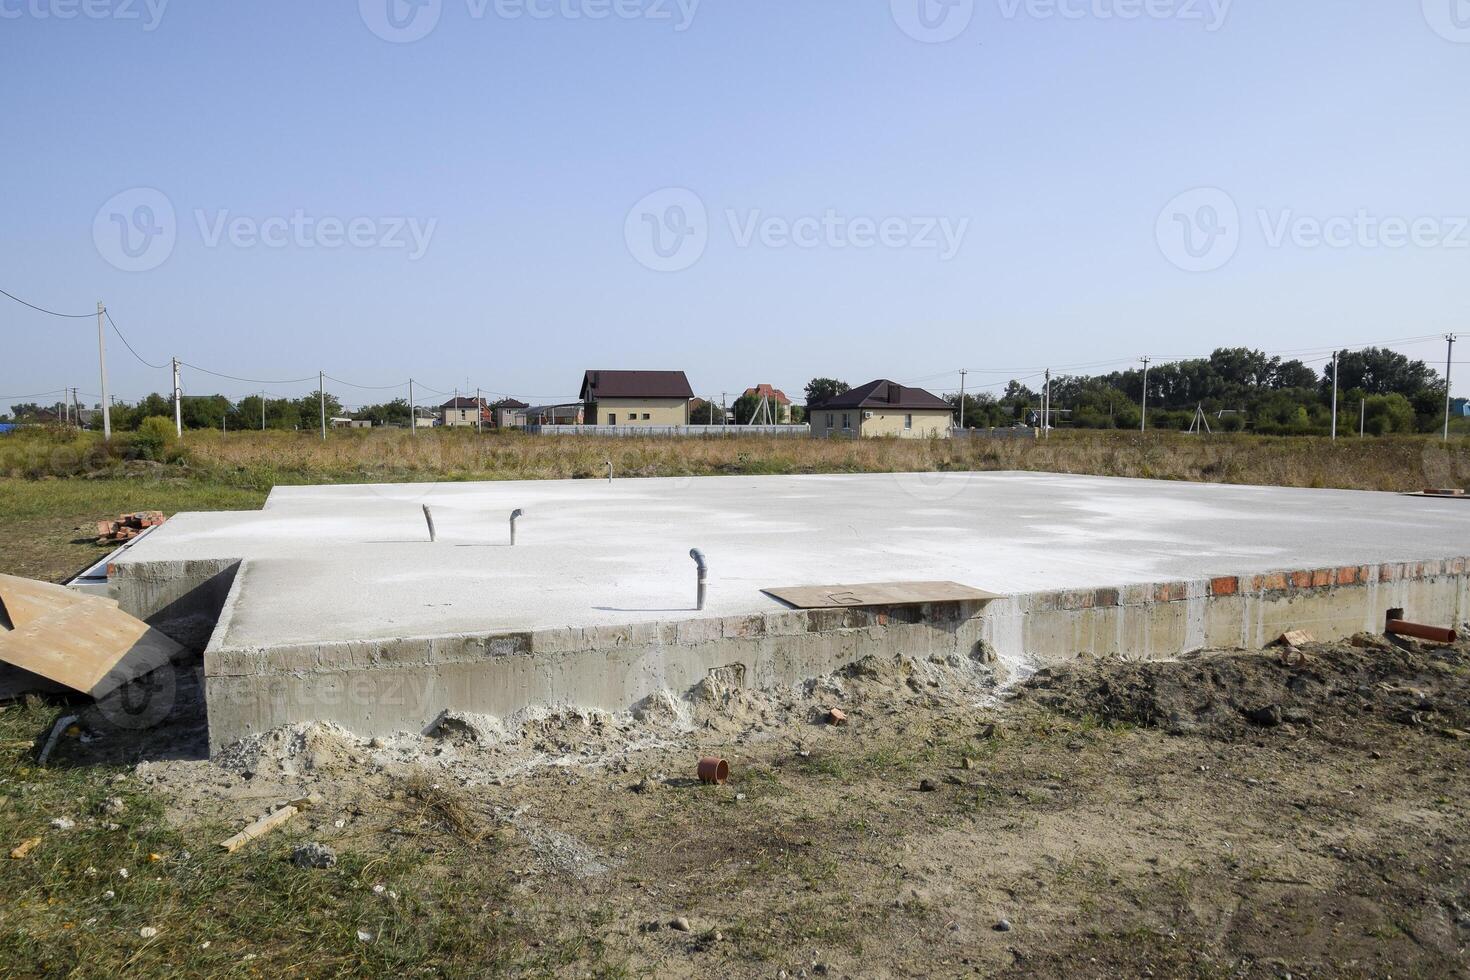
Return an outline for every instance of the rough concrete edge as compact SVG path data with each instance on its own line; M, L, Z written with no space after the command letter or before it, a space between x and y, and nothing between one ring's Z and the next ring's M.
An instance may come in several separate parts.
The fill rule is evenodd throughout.
M225 647L237 592L249 568L242 562L205 655L206 676L243 676L276 672L292 673L358 667L456 663L501 656L533 654L555 656L632 647L686 646L720 640L863 629L899 623L942 625L980 615L993 600L908 606L805 610L786 609L703 619L478 633L457 633L259 646ZM1016 594L1001 599L1020 614L1116 607L1131 608L1227 596L1287 597L1341 587L1465 576L1470 558L1450 558L1206 577L1194 580Z
M564 656L629 648L683 647L721 641L863 630L892 624L925 625L941 628L956 626L977 616L991 600L935 603L915 606L809 610L778 609L767 612L692 620L481 633L459 633L259 646L224 647L234 595L248 569L242 566L205 657L206 676L247 676L273 672L298 673L341 668L472 662L494 657L524 655Z
M1286 596L1332 587L1415 581L1465 575L1470 568L1470 557L1338 566L1236 575L1210 576L1189 580L1018 594L1014 597L1027 612L1078 610L1116 606L1137 607L1163 603L1186 602L1193 598L1247 595L1271 597Z

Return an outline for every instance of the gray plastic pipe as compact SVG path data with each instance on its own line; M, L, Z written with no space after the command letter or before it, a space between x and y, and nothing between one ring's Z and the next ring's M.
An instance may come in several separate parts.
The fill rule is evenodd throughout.
M428 505L423 505L423 513L427 524L429 535L430 542L436 541L436 529L432 513Z
M523 510L518 508L511 513L510 518L510 543L513 547L516 542L516 532L517 520L524 514Z
M613 482L613 463L609 458L606 462L608 470L608 481L609 483Z
M690 557L696 562L697 570L697 609L702 611L705 607L707 592L707 580L708 566L703 552L696 548L690 550Z

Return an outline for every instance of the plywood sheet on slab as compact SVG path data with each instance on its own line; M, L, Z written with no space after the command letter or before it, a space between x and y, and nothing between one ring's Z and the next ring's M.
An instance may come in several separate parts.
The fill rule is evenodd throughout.
M874 606L898 606L945 602L987 601L997 599L999 595L952 582L897 582L780 587L764 589L764 593L796 608L809 609Z
M62 587L0 574L0 603L4 604L8 625L0 625L0 661L93 697L102 697L124 684L157 668L184 652L180 644L123 611L110 599L83 595Z

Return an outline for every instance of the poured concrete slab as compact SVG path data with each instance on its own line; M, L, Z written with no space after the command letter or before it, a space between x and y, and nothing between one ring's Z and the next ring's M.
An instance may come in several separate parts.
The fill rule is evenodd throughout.
M1079 652L1169 655L1208 644L1265 643L1286 628L1308 627L1325 639L1372 627L1387 605L1408 606L1429 622L1470 614L1470 509L1456 501L1348 491L1279 489L1017 473L959 473L278 487L260 512L178 515L115 561L111 585L126 610L145 617L199 612L201 595L220 617L205 655L212 745L278 724L329 718L367 735L424 726L445 709L505 713L529 704L561 701L620 710L661 689L686 690L709 671L735 667L748 683L788 683L876 652L949 657L1073 657ZM794 610L761 591L773 586L950 581L1006 599L899 610ZM708 606L696 611L695 546L710 565ZM509 545L509 514L522 508L515 548ZM430 543L423 506L432 508L439 540Z
M1016 473L962 473L378 485L276 488L260 512L181 514L117 560L117 564L248 559L226 634L215 639L225 647L586 626L695 618L695 568L687 552L699 546L710 562L708 617L755 613L783 607L760 590L773 585L948 580L1002 594L1199 578L1279 569L1453 557L1470 549L1470 511L1457 502L1353 491L1281 489ZM523 507L516 548L509 547L508 515ZM432 507L440 539L430 544L421 508Z

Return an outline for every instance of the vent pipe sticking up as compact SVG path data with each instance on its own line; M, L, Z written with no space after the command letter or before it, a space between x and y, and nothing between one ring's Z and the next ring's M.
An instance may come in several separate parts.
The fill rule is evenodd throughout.
M431 510L428 505L423 505L423 512L427 525L429 536L429 540L432 542L436 541L436 532L435 525Z
M607 458L606 463L608 470L608 481L609 483L613 482L613 464L611 460Z
M523 510L518 508L511 513L510 518L510 543L513 547L516 542L516 532L517 520L524 514Z
M690 557L695 561L697 568L697 610L705 609L707 590L707 580L708 566L703 552L696 548L690 550Z

